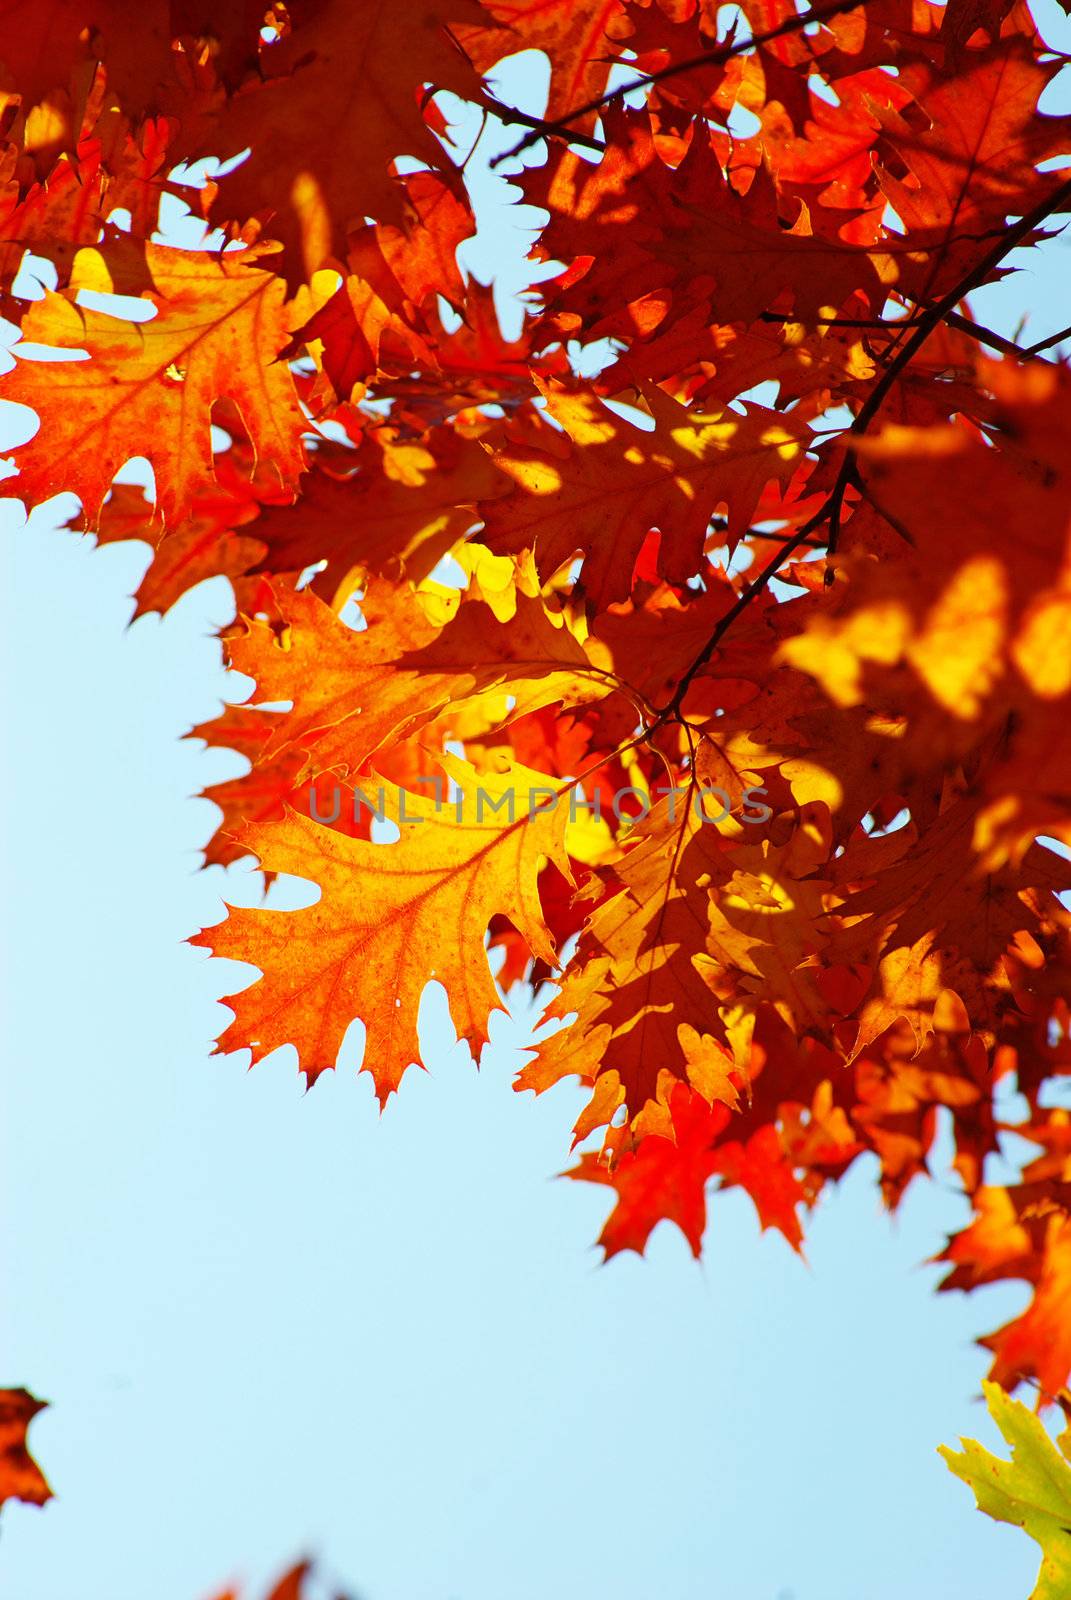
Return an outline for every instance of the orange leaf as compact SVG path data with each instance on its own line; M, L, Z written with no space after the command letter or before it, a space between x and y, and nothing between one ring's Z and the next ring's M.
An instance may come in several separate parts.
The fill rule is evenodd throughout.
M419 1061L415 1015L426 983L436 977L446 989L455 1026L477 1055L486 1041L488 1016L501 1006L487 963L483 939L492 916L506 914L537 957L553 965L557 957L541 913L536 879L544 857L569 874L563 841L565 818L563 807L546 808L554 791L541 775L521 768L480 776L457 758L441 757L447 775L460 786L460 796L443 796L442 805L371 780L364 789L374 804L382 792L384 812L402 828L397 844L377 844L349 838L293 813L278 823L246 825L238 839L270 871L303 877L321 886L321 900L304 911L242 910L193 939L220 955L256 964L264 977L234 998L235 1020L220 1041L225 1050L251 1046L255 1060L284 1043L294 1043L309 1082L334 1065L348 1023L359 1016L367 1028L363 1069L372 1073L381 1104L395 1091L407 1067Z
M26 1440L27 1429L30 1422L48 1404L34 1398L26 1389L0 1390L0 1505L12 1498L43 1506L53 1495L44 1476L30 1454Z
M304 466L300 437L304 423L291 373L276 358L288 340L282 283L275 275L254 265L255 251L217 257L147 244L145 257L151 285L142 296L155 313L147 322L130 322L51 292L30 307L22 323L23 341L73 353L87 352L89 359L22 359L4 381L3 398L33 408L40 418L40 432L15 453L20 475L11 487L31 504L67 489L79 495L88 523L94 527L116 472L133 456L145 454L157 472L156 514L167 523L187 515L198 492L213 481L211 414L213 403L229 398L237 406L260 461L273 469L282 483L294 485ZM106 247L71 287L111 288ZM252 389L242 377L248 359L262 367L260 380Z

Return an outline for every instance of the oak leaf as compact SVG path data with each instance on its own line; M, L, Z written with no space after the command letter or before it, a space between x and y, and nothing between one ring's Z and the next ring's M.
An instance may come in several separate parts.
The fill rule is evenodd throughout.
M519 769L479 777L457 758L441 757L446 772L460 787L460 795L437 802L376 784L384 793L383 811L402 831L395 845L352 840L294 813L280 823L245 826L238 840L268 871L302 877L321 886L321 900L303 911L232 911L229 920L192 941L261 968L262 978L234 998L235 1020L219 1042L226 1050L251 1046L255 1060L286 1042L295 1045L308 1083L334 1064L347 1026L357 1017L365 1023L366 1039L362 1069L371 1072L382 1105L396 1089L407 1067L420 1061L415 1016L425 985L435 977L447 991L454 1026L477 1054L486 1041L489 1014L502 1007L484 955L484 934L493 915L506 914L538 958L555 965L557 957L542 917L536 880L544 857L569 876L563 808L546 809L549 790L541 775Z
M259 459L286 484L294 485L304 466L301 438L305 425L291 373L276 359L288 340L282 283L274 274L255 264L257 252L211 255L147 244L144 258L152 282L143 297L154 314L147 321L133 322L49 291L28 309L22 323L22 341L57 351L55 359L22 357L4 380L3 398L32 408L41 419L38 434L16 452L18 494L32 503L68 489L79 495L89 526L95 526L116 472L132 457L144 453L156 471L156 516L165 524L187 515L197 494L214 480L210 418L215 402L229 399L238 408ZM91 253L79 286L108 291L111 281L107 250ZM251 389L242 378L246 360L262 364L258 383Z
M911 239L925 259L911 274L912 293L922 300L942 294L979 257L986 234L1000 230L1008 213L1023 215L1059 188L1059 174L1038 172L1039 163L1068 152L1071 118L1040 112L1038 102L1058 68L1055 62L1044 64L1037 59L1037 39L1029 34L1015 33L985 50L966 53L955 76L915 69L906 79L931 124L922 132L900 113L886 112L881 118L885 134L909 172L901 179L886 168L881 174L882 191L909 231Z
M652 1230L664 1218L678 1225L696 1258L700 1255L706 1223L705 1185L718 1166L714 1143L728 1121L725 1106L708 1106L701 1096L678 1083L670 1103L671 1137L650 1133L635 1148L619 1156L611 1167L593 1153L585 1153L578 1166L565 1173L570 1179L607 1185L614 1189L618 1200L598 1239L607 1259L626 1249L642 1254Z
M231 158L252 147L251 158L222 180L212 215L242 222L259 216L268 220L268 235L283 242L292 283L300 282L332 259L344 261L346 229L370 216L396 226L404 221L403 189L390 168L398 157L414 158L435 170L452 172L421 109L426 85L462 94L475 92L479 79L450 32L459 25L480 25L487 18L477 0L446 0L438 7L401 0L391 5L352 5L343 0L328 0L295 14L286 35L263 52L259 73L250 76L221 112L211 134L213 151Z
M996 1383L983 1385L989 1410L1012 1453L1009 1461L995 1456L973 1440L963 1439L961 1453L942 1446L939 1451L951 1471L973 1489L979 1509L994 1519L1023 1528L1042 1549L1041 1567L1030 1600L1061 1600L1071 1583L1071 1429L1054 1441L1036 1416L1005 1394Z
M0 1389L0 1506L8 1499L16 1499L36 1505L44 1505L53 1495L48 1483L30 1453L26 1441L27 1428L32 1420L47 1404L34 1398L26 1389Z
M681 582L696 568L709 524L721 502L728 507L727 533L734 540L744 532L768 483L786 483L800 466L810 433L806 426L757 406L713 415L693 414L654 386L643 393L655 423L653 434L614 415L584 391L540 384L549 414L568 436L572 450L560 449L560 435L548 437L540 445L505 445L494 454L495 465L514 482L515 490L485 507L486 541L495 550L517 552L530 547L545 580L578 551L584 555L584 590L595 610L629 597L637 558L651 529L662 531L660 568L670 582Z

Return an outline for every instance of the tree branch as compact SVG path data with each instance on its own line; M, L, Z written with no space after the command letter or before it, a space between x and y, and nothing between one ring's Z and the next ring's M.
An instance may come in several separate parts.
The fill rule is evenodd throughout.
M477 103L504 124L519 125L534 131L533 143L544 135L542 130L547 126L542 119L501 103L492 96L485 93L477 96ZM606 147L602 142L586 134L575 132L570 135L570 142L581 145L597 153L602 153ZM525 142L506 154L513 155L527 147ZM498 155L491 163L492 167L506 159L506 155Z
M560 118L548 121L531 118L531 131L508 151L494 158L492 167L521 154L540 139L569 134L570 142L578 142L578 137L570 132L570 124L639 89L655 84L704 66L719 65L752 49L804 30L808 27L861 7L865 0L835 0L832 4L790 17L773 27L736 42L730 40L650 73L641 75L582 104Z
M946 314L945 321L951 326L989 347L1018 358L1027 358L1032 352L1021 349L1014 341L980 324L974 322L954 309Z
M1058 332L1046 337L1022 352L1025 357L1033 357L1054 345L1063 341L1071 336L1071 325Z
M870 392L846 435L857 439L868 429L897 378L936 328L971 290L979 286L998 263L1063 203L1071 199L1071 180L1066 180L1047 198L1005 231L999 240L955 287L908 324L913 330ZM858 471L850 446L829 496L817 512L794 533L744 589L683 674L670 701L661 710L647 731L648 736L672 717L678 716L687 690L734 623L756 595L763 591L790 555L803 546L816 528L828 519L827 555L836 552L843 503L848 484ZM1016 354L1030 356L1045 346L1071 334L1071 328L1024 352L1017 350ZM825 581L830 582L833 568L828 568Z
M1071 196L1071 180L1066 180L1046 199L1010 227L966 276L941 298L919 316L910 337L904 342L867 397L848 432L849 437L858 437L866 431L899 375L938 326L971 290L979 286L1004 257ZM849 453L842 465L829 500L830 535L826 550L832 555L837 547L844 496L848 483L858 470L854 459Z
M1020 347L1012 340L971 320L956 310L945 315L946 322L979 342L1004 353L1022 359L1032 358L1048 346L1071 334L1071 327L1029 348ZM813 320L816 326L862 329L900 334L911 329L920 320L918 312L913 312L903 319L819 317ZM759 320L783 324L796 320L792 314L761 312Z

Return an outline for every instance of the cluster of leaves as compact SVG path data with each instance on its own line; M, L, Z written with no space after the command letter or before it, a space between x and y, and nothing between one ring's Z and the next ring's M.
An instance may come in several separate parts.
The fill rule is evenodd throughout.
M2 290L22 337L2 393L39 417L8 490L31 505L70 490L97 537L153 544L138 610L162 610L203 577L226 574L239 601L225 654L257 687L199 735L248 758L249 773L209 791L224 814L208 860L245 857L320 885L311 908L237 910L199 942L260 969L220 1043L259 1056L290 1043L309 1082L333 1065L354 1018L381 1103L419 1059L416 1010L429 979L444 985L455 1027L477 1056L510 984L543 985L575 945L518 1088L541 1092L570 1077L591 1089L573 1139L591 1141L571 1175L614 1190L604 1250L640 1249L664 1217L700 1252L708 1188L740 1186L795 1249L809 1208L864 1152L876 1157L888 1206L925 1170L943 1116L974 1217L947 1245L945 1289L1022 1279L1032 1295L1024 1312L988 1338L996 1381L1057 1395L1071 1371L1071 1118L1057 1092L1071 1065L1069 865L1045 840L1071 845L1071 550L1068 543L1071 377L1046 344L1024 350L975 322L968 298L1071 205L1071 119L1038 110L1063 60L1043 43L1022 0L870 0L864 5L744 0L727 35L704 0L406 0L387 5L69 1L25 13L4 44ZM459 97L508 122L546 158L509 167L523 199L546 215L532 254L548 266L515 338L502 334L489 290L461 274L456 249L475 230L461 153L449 133ZM534 47L551 63L545 120L499 105L486 74L503 58ZM206 219L199 248L161 243L160 206L180 198ZM1018 1139L1032 1152L1015 1183L993 1176ZM151 492L113 479L133 456L150 462ZM28 289L27 257L55 287ZM377 830L362 792L397 826Z

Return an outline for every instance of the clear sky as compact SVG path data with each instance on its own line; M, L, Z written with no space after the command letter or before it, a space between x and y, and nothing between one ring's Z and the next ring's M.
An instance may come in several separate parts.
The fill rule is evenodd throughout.
M986 1362L970 1341L1018 1310L1025 1295L1007 1287L936 1298L930 1257L967 1214L952 1178L913 1188L895 1221L880 1213L873 1162L863 1161L812 1218L806 1265L777 1236L761 1236L750 1203L735 1193L714 1201L702 1266L668 1224L657 1229L645 1260L629 1255L601 1268L591 1245L607 1209L605 1191L556 1181L581 1095L566 1085L537 1101L510 1090L530 1016L503 1017L478 1075L454 1040L440 996L424 1006L430 1073L413 1072L381 1119L366 1075L328 1074L305 1096L289 1050L248 1071L243 1056L209 1057L209 1042L230 1015L215 999L234 982L183 938L219 916L224 874L197 870L215 809L190 796L225 772L227 759L179 736L215 712L227 688L213 629L231 614L226 583L202 585L167 615L127 625L146 547L109 547L14 514L5 516L7 1002L3 1177L4 1313L0 1381L26 1385L53 1403L31 1432L58 1498L43 1511L10 1503L0 1535L0 1593L21 1600L203 1600L228 1579L247 1579L250 1596L302 1550L320 1554L328 1581L375 1600L893 1600L1014 1600L1028 1592L1037 1563L1026 1538L979 1515L934 1448L964 1432L996 1442L975 1395ZM1034 338L1065 322L1068 253L1062 242L1032 272L989 294L986 307L1005 330L1029 307ZM512 219L482 200L488 259L505 266Z

